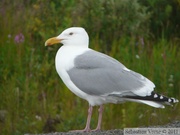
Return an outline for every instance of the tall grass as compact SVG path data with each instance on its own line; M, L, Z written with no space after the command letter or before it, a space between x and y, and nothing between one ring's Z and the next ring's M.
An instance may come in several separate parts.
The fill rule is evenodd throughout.
M76 20L75 14L85 8L82 6L88 3L82 3L76 4L75 0L67 1L44 2L42 1L25 2L20 0L15 1L10 4L10 1L5 0L1 2L0 19L0 34L1 32L0 41L0 134L7 134L17 135L25 133L38 133L56 131L67 131L73 129L79 129L85 126L88 104L70 92L62 82L56 72L54 64L54 58L57 51L60 46L55 46L47 48L44 47L44 41L51 36L56 36L64 29L71 26L84 26L90 34L90 47L99 51L104 52L120 61L129 68L142 74L154 82L156 86L155 91L173 97L179 98L180 94L179 90L180 86L180 71L179 73L180 61L179 44L178 40L168 40L162 37L153 42L147 37L141 36L137 38L136 34L138 30L139 26L135 30L133 35L129 34L123 34L119 33L121 38L118 38L116 33L108 39L108 32L112 32L110 28L107 28L112 21L103 24L104 32L100 29L96 31L91 24L85 26L87 17L84 13L84 19L80 17ZM180 119L179 115L180 109L179 104L172 107L169 106L165 109L155 109L145 105L133 103L127 103L118 105L108 104L105 107L105 111L103 117L103 123L102 128L105 129L144 126L159 124L163 124L171 121ZM97 122L97 109L95 107L91 126L95 128ZM21 32L24 36L24 40L17 43L15 39ZM93 11L88 15L94 15L98 11L89 5L89 8ZM106 19L104 12L101 12L102 18ZM74 9L79 6L81 8L75 12ZM91 16L92 22L93 18L99 19L95 16ZM142 22L147 21L148 15ZM99 8L105 5L101 4ZM115 32L115 26L112 26ZM133 8L138 10L141 8ZM138 34L142 35L142 31ZM138 4L136 0L134 2ZM112 6L112 3L108 3ZM144 27L147 28L146 24Z

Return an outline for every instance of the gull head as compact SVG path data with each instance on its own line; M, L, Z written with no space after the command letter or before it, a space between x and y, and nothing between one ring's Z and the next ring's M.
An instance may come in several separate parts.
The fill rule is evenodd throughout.
M69 28L63 31L59 36L48 39L45 43L45 46L50 46L54 44L61 43L65 46L75 46L88 47L89 41L89 37L87 33L84 28L80 27L73 27Z

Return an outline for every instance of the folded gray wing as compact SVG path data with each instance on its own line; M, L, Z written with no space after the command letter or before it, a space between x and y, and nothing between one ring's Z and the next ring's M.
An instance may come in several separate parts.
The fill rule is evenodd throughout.
M97 96L104 95L110 95L127 93L127 95L133 91L133 90L137 90L144 86L145 78L141 75L137 73L127 69L125 66L116 60L104 54L91 50L90 50L76 57L74 61L74 67L68 71L68 73L72 82L81 90L86 93L92 95L99 95Z

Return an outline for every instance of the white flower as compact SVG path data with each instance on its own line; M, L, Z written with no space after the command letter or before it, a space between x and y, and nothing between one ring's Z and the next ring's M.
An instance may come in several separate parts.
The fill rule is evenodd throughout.
M140 57L137 53L135 56L138 60Z

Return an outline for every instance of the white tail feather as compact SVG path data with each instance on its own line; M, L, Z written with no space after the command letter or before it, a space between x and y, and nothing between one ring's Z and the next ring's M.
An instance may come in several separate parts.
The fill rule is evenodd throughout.
M127 101L131 101L141 103L146 104L153 107L158 108L165 108L165 106L159 103L152 101L139 100L135 99L126 99Z

